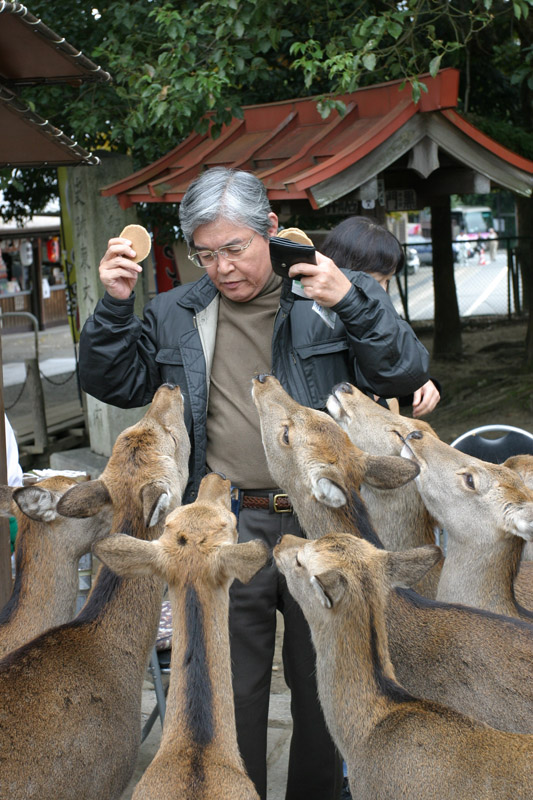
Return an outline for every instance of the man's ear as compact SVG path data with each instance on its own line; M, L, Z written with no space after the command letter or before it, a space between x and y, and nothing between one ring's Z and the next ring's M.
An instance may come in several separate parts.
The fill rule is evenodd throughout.
M275 236L277 233L279 224L277 215L273 212L269 212L268 217L270 222L270 226L268 230L268 236Z

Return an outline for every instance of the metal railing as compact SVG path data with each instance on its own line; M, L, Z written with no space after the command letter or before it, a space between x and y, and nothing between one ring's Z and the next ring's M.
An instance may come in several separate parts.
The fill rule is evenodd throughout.
M457 296L462 319L478 315L508 316L523 314L523 290L518 251L523 244L533 242L533 237L500 236L491 240L483 237L467 240L456 239L451 242L454 247L454 264ZM406 266L391 284L390 293L397 309L407 321L420 320L430 320L434 319L432 249L431 242L423 243L407 243L403 245L406 252ZM407 248L416 248L417 244L424 247L419 266L407 257ZM497 243L496 254L488 252L490 241ZM505 268L506 276L501 273Z

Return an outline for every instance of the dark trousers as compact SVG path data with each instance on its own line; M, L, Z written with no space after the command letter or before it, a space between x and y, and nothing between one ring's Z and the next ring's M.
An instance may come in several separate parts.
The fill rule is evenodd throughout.
M286 800L337 800L340 796L342 781L342 762L328 732L319 702L315 674L315 655L308 625L299 606L289 593L285 580L271 560L246 586L235 579L230 591L230 634L238 745L248 773L262 799L266 799L266 764L268 709L276 627L276 609L284 615L283 663L285 680L291 692L291 710L293 725L287 781ZM265 510L241 509L239 516L239 541L262 539L271 550L282 534L303 535L293 513L276 513Z

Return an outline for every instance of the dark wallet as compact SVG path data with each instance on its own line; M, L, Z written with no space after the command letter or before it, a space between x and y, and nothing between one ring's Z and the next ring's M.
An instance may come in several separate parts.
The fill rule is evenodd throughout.
M269 241L270 255L273 271L277 274L287 278L289 269L293 264L300 263L305 263L316 264L315 250L314 246L304 244L280 237L271 237ZM296 281L300 276L295 276Z

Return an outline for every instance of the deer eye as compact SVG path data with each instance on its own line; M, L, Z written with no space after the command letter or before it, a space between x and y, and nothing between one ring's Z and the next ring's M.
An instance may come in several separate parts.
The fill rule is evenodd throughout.
M463 475L463 479L464 481L466 486L470 489L474 490L475 488L475 482L473 477L472 474L468 473L464 473Z
M283 429L282 436L282 440L284 444L289 445L289 426L284 424Z

